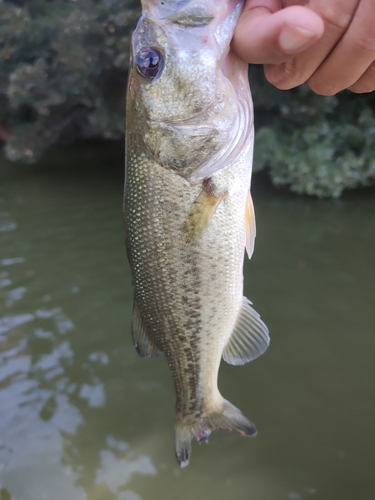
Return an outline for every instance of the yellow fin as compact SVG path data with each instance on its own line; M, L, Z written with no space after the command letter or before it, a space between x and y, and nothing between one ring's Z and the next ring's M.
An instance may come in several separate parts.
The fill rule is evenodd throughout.
M216 196L208 193L203 189L194 202L184 223L182 229L182 238L186 243L191 244L198 240L207 226L214 214L218 206L222 200L224 196Z
M256 230L255 213L251 195L249 190L247 197L245 213L246 235L246 240L245 245L249 260L253 253L254 249Z

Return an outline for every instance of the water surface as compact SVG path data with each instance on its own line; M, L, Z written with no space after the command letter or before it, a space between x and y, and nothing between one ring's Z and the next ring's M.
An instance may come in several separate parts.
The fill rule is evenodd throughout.
M374 473L375 461L375 334L375 265L375 190L348 194L340 200L328 201L297 197L275 191L261 178L255 178L253 189L258 228L254 258L245 265L245 292L270 328L272 343L265 355L244 367L220 366L220 388L223 394L257 424L259 435L249 440L226 432L211 434L209 446L194 444L190 467L180 471L174 459L173 424L174 395L171 378L164 360L139 360L131 341L129 329L132 304L131 280L123 242L122 211L123 151L119 146L85 144L67 148L53 148L37 166L21 166L0 160L0 498L16 500L102 500L175 499L327 500L370 500L375 497Z

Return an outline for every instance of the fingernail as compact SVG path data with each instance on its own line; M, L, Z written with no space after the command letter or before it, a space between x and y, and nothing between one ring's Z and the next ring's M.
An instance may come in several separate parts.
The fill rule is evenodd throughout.
M315 37L316 33L299 27L293 26L285 26L282 30L279 37L279 43L281 48L285 51L290 52L294 52L300 49Z

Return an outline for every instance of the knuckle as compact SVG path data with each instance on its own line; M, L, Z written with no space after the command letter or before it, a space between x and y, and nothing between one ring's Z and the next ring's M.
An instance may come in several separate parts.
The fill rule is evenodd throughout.
M310 89L316 94L323 96L332 96L334 95L342 89L335 86L317 77L315 78L313 77L309 79L307 83Z
M373 33L369 32L366 30L362 30L361 32L357 34L356 38L352 41L355 45L360 51L361 52L365 52L375 56L375 36Z
M357 83L350 87L349 86L349 90L353 93L358 94L369 93L374 91L375 89L375 82L371 83L367 82L365 83L357 82Z
M270 83L281 90L286 90L297 86L305 82L307 79L303 72L299 69L298 65L294 59L291 60L276 66L272 65L266 65L264 69L266 79Z
M318 13L323 18L324 22L342 30L346 30L350 23L352 19L354 10L346 5L342 2L332 2L328 0L323 1Z
M367 93L371 92L375 90L375 60L369 67L359 80L349 87L349 90L354 93Z
M374 83L375 81L375 61L373 61L367 70L366 73L368 73L368 75L374 79Z

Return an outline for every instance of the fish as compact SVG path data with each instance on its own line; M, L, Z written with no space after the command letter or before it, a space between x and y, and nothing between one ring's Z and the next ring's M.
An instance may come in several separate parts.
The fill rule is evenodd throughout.
M134 345L141 358L166 357L173 380L176 396L174 432L176 457L181 468L189 464L193 439L206 443L211 432L218 429L233 431L245 436L254 436L257 432L255 425L238 409L220 394L217 382L221 358L231 365L241 365L262 355L269 345L269 330L243 293L243 265L245 247L249 258L253 252L256 229L253 203L250 192L254 135L253 109L246 64L231 51L230 42L243 6L243 0L142 0L142 13L132 37L126 108L126 158L124 200L125 243L132 276L134 299L131 328Z

